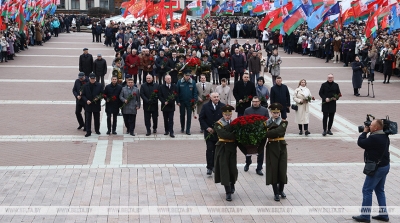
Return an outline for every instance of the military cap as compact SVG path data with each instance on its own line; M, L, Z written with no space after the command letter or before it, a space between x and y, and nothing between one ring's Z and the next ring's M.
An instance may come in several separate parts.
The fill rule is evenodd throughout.
M271 112L280 112L282 109L283 108L281 104L279 103L274 103L270 105L269 108Z
M221 110L223 114L232 114L232 110L233 111L236 109L230 105L226 105L222 107L221 106Z

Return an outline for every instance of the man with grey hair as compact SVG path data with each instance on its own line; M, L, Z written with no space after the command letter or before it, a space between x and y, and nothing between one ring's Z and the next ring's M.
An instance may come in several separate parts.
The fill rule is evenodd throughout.
M206 151L207 171L207 175L211 175L214 168L214 156L216 144L218 140L216 133L213 128L215 122L222 118L222 112L221 108L226 104L221 103L219 99L219 93L213 92L210 96L211 100L205 104L203 106L199 115L199 120L201 129L204 129L204 136L206 143Z

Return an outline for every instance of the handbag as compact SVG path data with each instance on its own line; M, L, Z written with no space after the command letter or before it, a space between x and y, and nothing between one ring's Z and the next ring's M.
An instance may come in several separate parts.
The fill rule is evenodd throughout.
M268 70L269 70L267 66L264 67L264 72L268 72Z
M367 158L364 159L365 164L363 172L365 174L368 176L374 176L375 173L378 168L379 163L380 163L382 158L386 151L386 149L385 149L381 156L378 160L378 162L372 161L373 160L368 160L368 158ZM368 153L367 152L367 157L368 157ZM388 147L387 145L386 147Z
M297 111L298 110L298 106L296 104L292 104L291 107L293 110Z

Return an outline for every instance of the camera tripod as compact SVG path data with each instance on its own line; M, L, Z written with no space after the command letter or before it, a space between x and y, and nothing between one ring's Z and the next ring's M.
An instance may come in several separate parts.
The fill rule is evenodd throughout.
M368 97L375 98L373 83L374 79L374 73L371 71L373 71L370 67L369 71L370 70L368 78L368 92L366 96L358 96L361 97ZM370 96L370 84L371 86L372 92L372 96Z

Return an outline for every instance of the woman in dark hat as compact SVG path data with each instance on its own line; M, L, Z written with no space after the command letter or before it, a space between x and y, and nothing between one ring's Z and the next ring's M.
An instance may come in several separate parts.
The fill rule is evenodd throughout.
M273 189L274 193L274 201L280 201L279 194L282 198L286 198L284 191L284 184L287 184L287 144L284 138L288 122L280 117L280 112L283 108L281 104L277 103L274 103L269 106L271 117L267 122L267 131L266 136L268 140L266 147L266 157L265 161L266 165L266 185L272 184Z
M214 124L214 130L217 134L219 139L216 145L214 163L214 179L215 183L221 183L225 188L227 201L232 201L231 193L232 195L235 191L234 185L237 180L238 175L237 164L237 154L235 138L232 127L230 125L232 115L233 107L229 105L227 105L221 108L223 116L221 119Z

